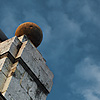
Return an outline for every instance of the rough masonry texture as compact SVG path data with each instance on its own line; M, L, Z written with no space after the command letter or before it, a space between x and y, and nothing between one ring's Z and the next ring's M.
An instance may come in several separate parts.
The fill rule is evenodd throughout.
M16 36L12 38L0 43L0 91L2 96L0 96L0 100L46 100L48 93L50 93L53 83L53 74L47 66L45 60L34 45L32 44L30 40L28 40L27 36L24 35L20 37L16 37Z

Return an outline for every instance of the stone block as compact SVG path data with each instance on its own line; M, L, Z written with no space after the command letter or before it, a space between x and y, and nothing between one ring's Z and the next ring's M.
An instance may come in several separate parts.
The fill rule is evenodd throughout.
M30 41L27 37L26 35L23 35L17 38L22 42L22 43L26 41Z
M9 73L10 75L6 80L5 85L4 83L3 93L4 97L8 99L6 100L33 100L31 98L27 93L23 87L22 88L21 82L24 75L25 71L17 61L15 64L13 64L11 71L13 71ZM12 73L14 74L11 74Z
M4 85L5 88L3 88L3 94L6 99L7 97L7 100L19 100L17 99L22 100L45 100L45 99L47 95L40 89L39 88L38 86L32 77L27 73L19 62L15 62L17 63L13 64L13 68L17 67L16 68L16 69L13 75L13 76L8 77L5 83L5 87Z
M20 80L13 76L11 76L11 80L8 87L6 93L5 91L4 97L8 99L6 100L32 100L30 97L20 85Z
M25 91L32 99L33 100L41 100L43 99L40 99L44 97L41 95L45 95L48 96L40 89L39 88L37 84L34 80L34 78L29 75L24 69L22 65L18 62L17 62L13 65L16 66L16 69L14 77L15 77L19 80L20 84L20 85Z
M1 93L4 86L4 84L7 78L3 73L4 72L0 71L0 91Z
M50 69L48 68L48 66L46 66L46 60L42 57L41 53L37 49L30 41L30 40L29 40L26 35L23 35L19 37L18 38L21 42L24 42L27 41L34 49L33 48L31 52L34 52L35 59L38 59L38 62L40 64L40 66L42 66L42 67L45 71L51 77L52 80L54 76L53 73L50 71ZM35 52L34 51L35 51ZM20 55L19 55L20 56Z
M51 90L53 83L53 74L47 66L45 60L35 46L28 40L27 36L23 35L25 36L17 37L16 36L12 38L0 43L0 91L4 96L8 100L46 100L47 95ZM8 56L9 53L12 57ZM13 62L12 60L13 58Z
M1 69L3 73L4 73L7 77L11 69L12 65L12 63L8 57L3 57L5 58L0 59L0 71Z
M28 93L34 82L30 75L29 75L26 71L21 79L20 83L23 88L24 88L27 93ZM38 85L34 86L37 87L37 86ZM34 89L35 89L35 88L34 87Z
M15 57L18 51L19 46L20 48L21 43L17 37L16 36L12 38L5 41L1 43L0 44L0 56L8 52L10 52L13 57Z
M12 77L14 77L19 80L19 85L20 83L20 81L23 76L22 69L21 72L19 68L20 66L19 67L17 63L16 63L14 64L13 64L11 68L7 78L6 79L5 83L4 81L4 86L2 90L3 93L8 90L6 89L8 88L11 81L12 81ZM25 72L24 68L23 71ZM17 69L17 67L18 67L18 68Z
M3 92L7 91L7 89L11 80L12 77L11 76L7 78L6 79L6 80L2 89L2 93L5 93Z
M46 63L46 61L42 56L41 54L36 48L27 37L26 35L23 35L17 38L22 42L22 43L26 41L28 41L30 44L31 42L31 44L34 48L35 49L37 50L34 51L38 51L34 53L38 53L39 57L38 55L39 59L40 60L45 63Z
M23 42L23 43L16 57L17 59L20 58L23 60L32 71L36 76L39 80L45 87L48 91L49 92L50 92L52 87L53 81L52 83L53 75L53 74L45 64L45 62L42 56L39 52L30 41L27 41Z

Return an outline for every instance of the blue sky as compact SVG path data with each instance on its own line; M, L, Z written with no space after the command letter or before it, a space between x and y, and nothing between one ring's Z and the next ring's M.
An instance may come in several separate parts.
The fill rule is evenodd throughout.
M27 21L33 22L37 24L41 27L44 36L43 40L41 44L38 48L41 53L42 53L43 57L47 60L47 64L50 69L54 74L54 82L52 90L50 94L48 95L47 100L100 100L100 20L100 0L0 0L0 27L5 34L10 38L14 36L15 31L19 24L20 24Z

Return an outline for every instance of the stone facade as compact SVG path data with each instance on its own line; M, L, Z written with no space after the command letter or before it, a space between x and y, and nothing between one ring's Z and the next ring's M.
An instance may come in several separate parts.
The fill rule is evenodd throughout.
M53 83L53 74L47 66L45 60L34 45L28 40L26 36L22 35L24 36L19 37L19 38L15 36L15 37L12 38L0 43L0 91L2 94L6 99L7 100L46 100L48 93L50 93ZM4 100L3 98L2 100Z

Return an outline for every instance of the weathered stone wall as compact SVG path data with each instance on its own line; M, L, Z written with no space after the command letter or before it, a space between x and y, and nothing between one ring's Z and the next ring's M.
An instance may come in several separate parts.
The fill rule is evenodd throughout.
M26 36L22 36L18 38L16 37L14 37L1 43L0 44L0 91L4 96L7 100L46 100L46 98L48 94L51 90L53 83L53 74L46 65L46 61L45 60L39 52L30 41L31 40L28 40Z

